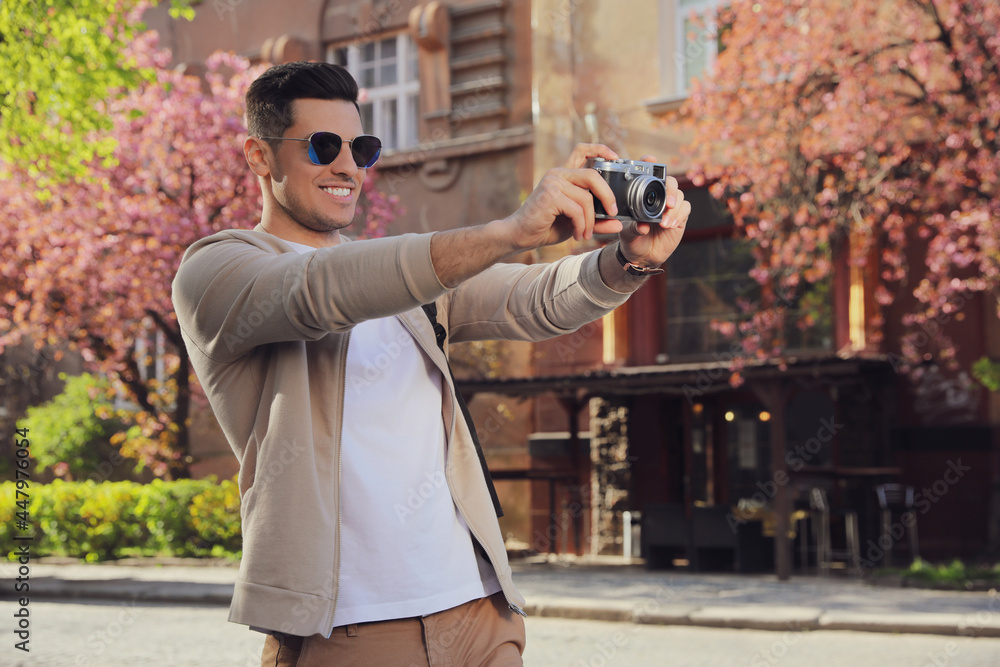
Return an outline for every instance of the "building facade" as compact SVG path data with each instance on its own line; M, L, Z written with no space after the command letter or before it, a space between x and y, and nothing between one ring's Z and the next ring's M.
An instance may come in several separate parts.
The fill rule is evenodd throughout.
M601 142L631 160L651 153L682 183L693 210L685 238L664 275L651 280L624 308L572 335L533 345L487 345L452 351L508 515L501 521L505 533L538 552L621 555L630 541L655 546L659 517L675 512L685 538L663 560L700 558L692 547L705 546L703 564L788 571L817 564L816 543L800 518L817 516L817 502L825 501L830 519L853 514L860 543L847 568L880 565L885 551L907 550L897 514L884 538L876 488L894 482L911 486L921 556L935 558L976 556L997 545L989 509L1000 480L1000 400L964 376L929 365L917 383L897 371L902 316L918 305L904 297L882 312L886 334L874 344L867 325L878 306L872 297L875 277L850 267L844 255L827 290L816 300L816 326L791 338L784 360L746 366L741 386L729 383L735 343L719 334L711 323L740 318L739 300L755 296L751 255L729 219L708 194L685 179L684 136L665 119L685 100L691 80L709 70L719 47L709 16L719 0L394 0L267 2L263 0L207 0L197 4L194 22L172 21L160 7L147 16L178 63L196 70L214 50L230 50L256 61L326 60L348 66L365 89L362 119L387 147L378 166L379 189L399 196L406 210L389 233L436 231L481 223L511 214L548 168L560 165L578 142ZM962 368L984 354L1000 357L1000 331L988 303L972 298L951 321L938 323L959 339ZM219 439L206 435L201 470L223 472L234 466ZM600 240L545 249L519 258L529 263L598 247ZM646 540L630 524L639 515Z

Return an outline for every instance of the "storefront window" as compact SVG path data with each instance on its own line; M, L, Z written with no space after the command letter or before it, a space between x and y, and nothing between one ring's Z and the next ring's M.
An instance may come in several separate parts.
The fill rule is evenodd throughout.
M731 358L733 345L739 346L738 332L735 339L729 333L738 331L739 324L749 319L761 301L761 286L749 275L755 260L750 242L736 234L732 220L704 188L685 191L685 196L693 205L684 239L666 265L667 271L664 349L671 363L682 361L714 361ZM786 351L832 350L832 294L828 280L817 284L803 284L797 294L777 294L787 325L783 333Z
M745 240L733 237L733 223L705 189L695 189L684 193L693 206L685 238L667 263L666 314L666 350L671 362L681 358L699 358L712 359L712 354L724 353L732 343L731 339L716 330L712 323L737 323L747 315L741 306L758 298L760 286L748 275L754 264L750 246Z

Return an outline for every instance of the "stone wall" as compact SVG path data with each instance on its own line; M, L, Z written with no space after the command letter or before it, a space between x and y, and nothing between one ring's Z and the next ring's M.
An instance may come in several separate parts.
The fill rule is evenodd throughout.
M629 510L630 468L631 464L628 454L628 407L626 402L619 399L593 398L590 405L592 438L591 443L591 506L593 526L591 552L596 555L622 555L622 512Z

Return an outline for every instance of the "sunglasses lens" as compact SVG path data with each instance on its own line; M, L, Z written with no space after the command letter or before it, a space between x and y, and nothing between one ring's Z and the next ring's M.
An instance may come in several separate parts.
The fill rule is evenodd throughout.
M331 132L317 132L310 136L309 157L313 163L319 165L328 165L336 160L342 147L343 141L339 135ZM380 154L381 148L381 141L376 137L369 135L359 135L350 143L353 159L360 168L368 168L375 164Z
M369 135L358 135L351 143L353 157L357 165L362 168L367 168L373 166L380 156L381 147L381 141L376 137Z
M313 163L319 165L326 165L330 164L337 158L343 143L342 139L339 135L329 132L315 132L310 138L309 156Z

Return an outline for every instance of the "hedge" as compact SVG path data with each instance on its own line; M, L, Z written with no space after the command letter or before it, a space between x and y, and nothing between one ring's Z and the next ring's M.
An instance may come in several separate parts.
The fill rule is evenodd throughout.
M32 556L66 556L95 561L141 556L220 557L239 558L241 548L240 499L236 481L207 478L199 480L155 481L148 484L129 482L68 482L56 480L50 484L30 486L22 491L30 496L27 504L29 531L19 530L17 513L23 512L24 496L17 497L15 482L0 483L0 552L10 558L24 541L15 541L15 535L35 534L29 543Z

